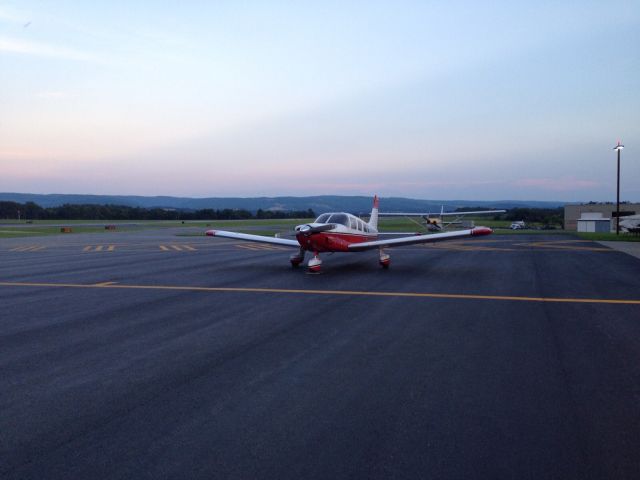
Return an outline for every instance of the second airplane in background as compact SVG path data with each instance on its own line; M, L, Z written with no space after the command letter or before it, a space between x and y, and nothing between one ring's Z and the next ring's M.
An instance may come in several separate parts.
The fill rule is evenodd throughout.
M405 217L421 226L425 226L430 231L438 232L444 230L453 225L457 226L463 224L462 220L465 216L484 215L505 213L507 210L490 210L474 211L452 212L444 212L444 206L442 206L440 213L410 213L392 212L380 213L380 216L388 216ZM420 217L424 220L424 224L414 221L412 217Z
M325 252L357 252L375 249L379 249L379 262L382 267L388 268L390 261L390 256L383 250L388 247L436 242L469 237L474 237L492 234L492 229L485 227L476 227L471 229L423 235L419 234L399 238L379 239L380 233L378 232L379 200L376 195L373 202L373 206L369 221L365 222L352 214L342 212L321 214L314 222L297 226L295 230L296 240L216 230L210 230L205 233L210 236L221 237L253 242L273 244L298 248L298 252L290 256L291 266L297 266L303 262L306 252L311 252L312 256L307 265L310 271L319 273L322 263L319 254ZM393 235L386 232L384 235Z

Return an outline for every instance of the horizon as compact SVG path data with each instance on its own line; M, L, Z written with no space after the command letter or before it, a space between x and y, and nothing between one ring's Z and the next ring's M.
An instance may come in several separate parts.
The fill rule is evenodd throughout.
M110 197L131 197L154 198L168 198L200 200L213 199L257 199L264 198L268 199L287 198L341 197L350 198L372 198L376 195L382 200L387 199L397 199L430 202L471 202L475 201L482 202L514 202L519 203L536 202L582 204L587 204L591 202L598 203L611 203L615 204L615 201L602 201L588 200L573 202L567 202L563 200L551 199L538 200L532 199L526 199L522 200L509 198L485 199L453 198L449 199L441 198L423 198L397 195L385 196L376 194L370 195L328 194L300 195L267 195L245 196L230 195L192 196L168 195L164 194L154 195L126 194L113 194L75 193L46 193L24 192L0 192L0 197L5 195L44 196L87 196ZM635 201L621 199L620 203L640 203Z
M274 195L174 195L161 193L148 195L137 193L93 193L83 192L77 193L67 192L63 193L59 192L34 192L0 191L0 195L27 195L60 196L96 196L119 197L146 197L144 198L163 197L192 199L223 198L269 198L290 197L297 198L331 196L348 197L368 197L373 198L374 194L381 198L399 198L411 200L428 201L445 201L449 202L460 201L503 202L543 202L558 203L587 204L592 202L597 203L616 203L615 199L604 200L582 199L571 201L564 200L556 198L546 199L540 199L526 198L522 199L512 198L497 198L477 199L460 197L452 198L424 197L397 195L381 195L375 192L371 194L325 193L302 195L280 194ZM640 199L625 199L621 191L621 196L620 203L640 203Z
M546 1L534 5L500 2L487 6L464 0L444 5L407 1L388 4L373 1L365 7L333 1L311 6L277 2L247 4L186 2L176 7L149 2L94 4L76 1L53 5L27 0L0 3L0 60L3 66L0 123L0 191L89 195L173 196L199 198L339 195L482 201L505 198L515 201L587 202L616 200L616 140L622 139L621 196L640 201L640 160L633 145L640 145L640 4L632 1L584 2L578 6Z

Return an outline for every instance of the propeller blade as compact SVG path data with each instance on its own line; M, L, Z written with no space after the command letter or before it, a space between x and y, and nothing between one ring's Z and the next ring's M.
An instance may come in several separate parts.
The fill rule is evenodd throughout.
M336 226L333 224L325 224L314 226L308 224L297 227L298 231L308 236L309 235L322 232L333 229Z

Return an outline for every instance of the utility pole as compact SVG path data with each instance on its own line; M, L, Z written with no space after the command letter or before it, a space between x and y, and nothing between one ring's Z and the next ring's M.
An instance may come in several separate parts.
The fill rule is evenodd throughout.
M619 235L620 227L619 228L620 218L620 161L621 151L624 147L618 139L617 147L612 148L617 151L617 198L616 221L616 235Z

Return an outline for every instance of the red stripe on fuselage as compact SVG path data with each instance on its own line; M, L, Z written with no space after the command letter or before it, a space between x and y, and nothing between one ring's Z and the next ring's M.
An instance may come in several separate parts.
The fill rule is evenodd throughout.
M302 233L298 233L296 237L301 247L309 251L320 252L345 252L349 251L348 245L352 244L376 240L377 235L370 235L346 233L328 232L322 232L307 236Z

